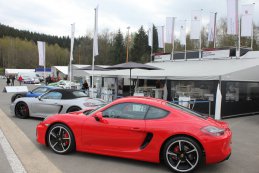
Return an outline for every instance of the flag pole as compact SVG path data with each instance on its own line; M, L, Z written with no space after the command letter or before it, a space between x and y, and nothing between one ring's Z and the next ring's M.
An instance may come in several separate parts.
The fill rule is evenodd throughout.
M215 12L214 21L214 48L216 48L216 31L217 33L216 28L216 22L217 16L217 12Z
M71 82L72 78L71 80L72 76L72 68L73 54L74 39L75 25L75 23L74 23L72 24L71 25L71 46L70 55L69 70L69 74L70 88L71 90Z
M237 5L236 6L236 10L237 18L236 16L238 27L238 53L237 57L240 58L240 52L241 48L240 50L241 42L241 28L240 30L241 26L241 17L239 17L239 12L238 14L239 8L238 10L239 6L239 2L240 1L236 0Z
M252 20L252 25L251 29L252 27L251 38L251 50L253 50L253 38L254 40L253 36L254 38L253 30L254 32L253 25L253 17ZM252 4L255 6L255 3Z
M98 55L98 39L97 41L98 35L98 31L96 30L98 30L97 26L98 14L98 6L94 9L95 11L95 19L94 30L93 45L93 49L92 64L92 84L91 86L92 90L91 94L92 92L92 97L95 95L93 95L94 93L94 70L95 56Z
M200 22L200 33L199 46L199 60L201 60L202 54L202 49L201 51L202 44L201 33L202 19L202 13L203 9L201 9Z
M153 23L151 29L151 35L152 33L151 38L152 38L151 41L151 49L150 62L152 62L153 48Z
M165 54L165 47L164 34L164 26L162 26L162 39L163 45L164 49L163 47L163 51Z
M174 60L174 31L175 25L174 27L175 23L175 17L173 17L173 21L172 30L172 35L171 39L172 45L172 60Z
M186 47L187 44L187 36L185 36L185 52L184 57L185 61L187 61L186 50L187 45ZM184 31L186 35L186 19L185 21L185 31Z
M45 75L46 61L46 57L45 59L44 57L44 80L45 86L46 84L46 79ZM45 57L45 43L44 41L44 49L43 53L44 51L44 56Z

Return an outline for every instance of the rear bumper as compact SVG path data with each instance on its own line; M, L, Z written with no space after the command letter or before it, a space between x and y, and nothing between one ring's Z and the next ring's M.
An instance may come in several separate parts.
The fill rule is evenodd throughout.
M212 141L207 143L204 148L205 149L206 159L206 164L210 164L222 162L229 159L229 158L231 154L231 143L232 135L231 131L226 131L225 135L217 138L216 139Z

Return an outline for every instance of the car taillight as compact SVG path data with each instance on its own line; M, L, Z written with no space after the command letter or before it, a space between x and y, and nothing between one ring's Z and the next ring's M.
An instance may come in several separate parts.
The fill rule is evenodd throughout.
M225 131L225 129L223 129L213 126L208 126L204 127L200 130L203 132L210 135L215 136L220 136L224 135Z

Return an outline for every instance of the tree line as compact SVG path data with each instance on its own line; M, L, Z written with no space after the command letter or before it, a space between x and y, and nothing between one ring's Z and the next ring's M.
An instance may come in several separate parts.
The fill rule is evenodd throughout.
M69 65L70 39L68 36L60 37L20 30L0 24L0 68L34 68L38 67L38 56L37 41L46 41L46 67L50 67L56 65ZM151 52L151 48L148 44L148 35L146 30L141 26L138 31L125 36L120 29L115 33L105 30L98 35L98 41L99 55L95 57L95 64L104 65L111 65L126 62L126 50L128 45L129 51L129 61L145 63L150 61ZM73 55L74 59L72 64L91 64L92 62L93 43L92 34L90 33L85 36L75 39ZM237 37L233 36L227 35L227 24L226 19L221 18L217 27L217 39L216 43L217 47L222 47L235 46L237 42ZM213 43L207 41L208 39L208 34L205 26L201 32L202 48L213 48ZM153 53L163 52L163 49L158 48L157 28L153 25ZM195 50L199 49L199 40L190 40L190 35L188 32L187 37L187 50ZM254 25L254 31L253 50L259 50L258 41L258 27ZM251 43L251 38L245 38L241 37L241 45L245 47L250 47ZM175 40L175 51L184 51L184 46L181 46L179 40ZM165 44L165 52L171 53L172 49L172 44Z

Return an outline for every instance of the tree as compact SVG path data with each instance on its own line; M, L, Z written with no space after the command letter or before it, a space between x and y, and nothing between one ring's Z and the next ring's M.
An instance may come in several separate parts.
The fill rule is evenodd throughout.
M126 48L125 48L123 36L120 30L118 30L118 31L114 38L111 50L112 63L111 61L112 64L117 64L121 63L126 62Z
M143 28L143 26L141 26L137 33L136 33L134 38L133 45L132 49L130 50L131 54L130 60L136 62L140 62L144 63L149 61L150 59L150 49L148 45L148 37L146 33Z

